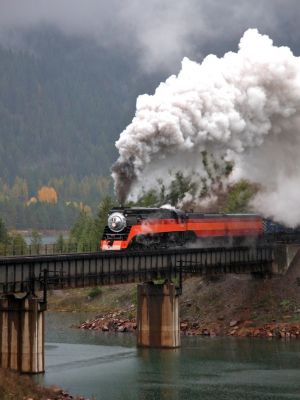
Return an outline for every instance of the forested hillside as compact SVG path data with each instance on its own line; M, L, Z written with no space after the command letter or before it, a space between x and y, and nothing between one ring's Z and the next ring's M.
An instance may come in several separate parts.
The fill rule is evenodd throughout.
M137 94L153 91L160 77L142 74L132 58L121 49L102 48L91 40L66 36L50 29L41 29L24 33L21 42L11 47L0 45L0 202L0 212L4 213L7 206L16 209L24 205L38 190L43 185L53 186L58 192L59 199L65 201L81 201L94 208L104 194L112 190L110 184L99 189L92 179L107 179L112 162L117 158L114 143L123 129L132 118L135 108ZM11 197L5 188L14 186L17 177L26 181L27 193L23 198ZM3 217L10 226L20 226L19 215L24 212L15 212L11 209L9 218ZM14 207L16 201L19 205Z
M152 89L158 83L152 78L139 75L137 66L119 50L102 48L87 39L68 38L50 30L27 33L24 39L24 48L8 49L0 48L0 166L1 176L9 180L13 179L17 176L25 177L31 186L42 180L69 175L80 177L92 174L107 175L112 162L115 158L114 142L126 125L132 118L136 97L141 92Z

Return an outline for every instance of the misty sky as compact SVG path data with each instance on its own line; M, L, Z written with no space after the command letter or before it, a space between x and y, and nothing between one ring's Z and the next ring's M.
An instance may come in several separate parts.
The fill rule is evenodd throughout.
M179 60L186 56L198 61L210 52L220 55L229 50L236 50L239 39L247 28L254 27L271 36L276 44L289 46L296 55L300 55L300 31L298 27L300 16L300 0L155 0L8 0L0 0L0 39L7 45L14 42L28 29L36 29L43 25L56 28L70 36L82 36L94 38L100 46L121 46L131 54L137 55L143 68L150 71L161 70L177 73Z

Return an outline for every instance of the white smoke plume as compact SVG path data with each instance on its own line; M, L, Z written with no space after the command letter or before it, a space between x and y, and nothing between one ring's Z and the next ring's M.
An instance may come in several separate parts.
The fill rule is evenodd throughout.
M154 95L138 96L136 114L132 122L122 133L116 144L119 151L119 157L113 168L116 194L122 204L131 193L138 193L140 189L149 186L158 178L164 180L170 170L180 170L187 174L196 173L198 180L202 177L209 178L203 164L203 152L211 153L218 164L218 168L225 168L225 161L234 161L233 177L238 178L246 178L259 184L263 189L253 202L256 210L292 226L300 223L300 117L300 59L294 56L289 47L276 47L268 36L262 35L254 28L246 31L240 41L238 52L227 52L222 59L210 54L199 64L186 58L182 62L182 68L178 75L169 78L157 88Z

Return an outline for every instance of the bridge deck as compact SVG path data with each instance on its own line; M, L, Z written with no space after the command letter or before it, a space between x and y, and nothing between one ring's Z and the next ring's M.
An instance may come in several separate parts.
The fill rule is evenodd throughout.
M253 273L269 271L273 258L273 247L255 247L249 248L241 247L239 248L173 249L137 252L100 252L29 256L13 256L0 258L0 293L13 293L34 291L43 289L46 283L49 288L56 289L74 288L87 286L106 285L131 282L140 282L163 277L175 276L180 273L188 274L239 273Z

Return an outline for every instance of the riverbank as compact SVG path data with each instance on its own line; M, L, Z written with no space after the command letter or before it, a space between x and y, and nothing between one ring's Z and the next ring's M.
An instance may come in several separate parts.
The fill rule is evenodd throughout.
M242 321L232 320L227 326L220 321L211 323L207 325L203 325L199 321L181 320L180 325L181 334L187 336L212 336L210 337L221 336L248 337L273 338L279 338L283 339L292 338L300 338L300 323L276 323L276 322L259 325L252 320ZM127 319L125 315L128 315L129 310L121 310L117 312L104 314L100 315L93 319L85 321L78 326L79 329L83 329L96 331L107 332L124 333L129 332L133 333L137 330L136 318ZM136 311L131 305L130 312Z
M286 276L263 279L254 279L248 275L230 275L203 277L191 277L184 280L183 285L183 293L180 297L180 316L182 333L188 335L199 335L214 336L218 335L262 337L299 337L300 327L300 288L298 283L300 275L300 264L293 264ZM125 331L134 330L136 309L136 284L122 284L108 287L54 291L49 297L49 309L54 311L91 312L99 318L93 318L93 326L87 322L82 328L107 331Z
M51 387L47 388L39 386L32 380L30 376L25 375L21 375L15 372L9 370L1 369L0 367L0 399L3 400L89 400L82 397L75 397L66 392L62 389L58 387Z

